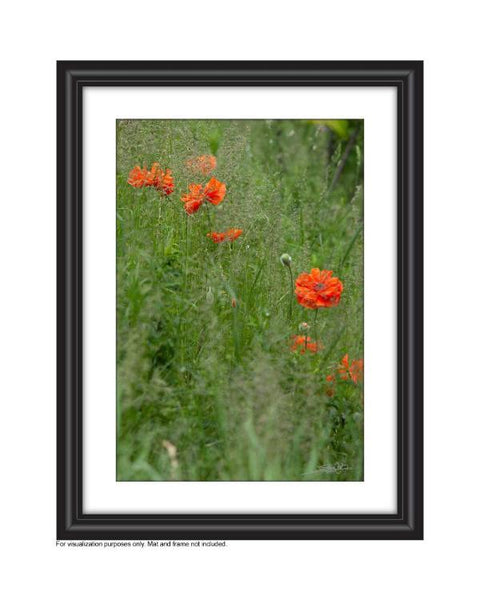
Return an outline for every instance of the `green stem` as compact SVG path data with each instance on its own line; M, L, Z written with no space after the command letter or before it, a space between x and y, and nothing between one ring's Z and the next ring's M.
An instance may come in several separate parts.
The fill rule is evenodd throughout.
M211 214L209 206L206 206L206 209L208 221L209 231L212 232L213 230Z
M317 319L319 310L318 307L315 311L314 324L314 335L315 343L319 344L318 343L317 328Z
M188 270L188 244L189 222L189 217L187 213L185 216L185 252L184 275L184 298L185 306L187 303L187 292ZM183 318L179 325L180 342L181 352L181 359L183 365L185 357L184 332Z
M189 217L190 216L186 215L185 239L185 256L184 277L184 289L186 293L187 278L188 262L188 239L189 227L188 223Z
M293 276L292 272L291 267L290 265L287 265L289 270L291 286L290 287L290 298L289 315L289 319L291 320L293 312L293 307L294 287Z
M161 205L161 198L159 193L158 204L158 212L157 233L156 231L157 237L157 250L158 252L158 247L161 246L161 250L162 256L164 253L164 238L165 237L160 234L162 224L161 215L162 210Z
M235 360L238 362L240 355L239 332L238 329L238 323L237 310L236 306L232 306L233 330L234 352Z

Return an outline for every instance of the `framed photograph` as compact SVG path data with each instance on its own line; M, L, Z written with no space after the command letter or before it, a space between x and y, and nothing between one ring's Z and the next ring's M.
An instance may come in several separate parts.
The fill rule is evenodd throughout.
M423 62L113 62L57 62L58 120L58 320L57 539L229 540L243 539L423 539Z

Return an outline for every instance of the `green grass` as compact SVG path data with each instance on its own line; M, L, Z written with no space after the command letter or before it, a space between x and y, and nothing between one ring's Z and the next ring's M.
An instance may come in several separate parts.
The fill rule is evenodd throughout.
M338 381L333 396L327 393L326 375L335 371L345 353L354 359L363 358L363 125L361 121L179 121L128 120L117 121L117 480L363 480L363 385ZM319 311L316 329L324 349L315 355L290 352L291 338L304 320L313 325L315 312L301 307L295 298L290 318L290 276L279 260L283 252L291 255L294 278L314 267L333 270L345 286L339 306ZM195 214L187 216L180 199L191 183L205 183L210 176L192 176L185 166L187 159L212 152L218 159L213 175L228 186L224 202L216 207L207 203ZM176 192L165 198L151 188L135 189L126 183L133 165L156 162L173 170ZM214 244L205 233L239 227L244 232L234 243Z

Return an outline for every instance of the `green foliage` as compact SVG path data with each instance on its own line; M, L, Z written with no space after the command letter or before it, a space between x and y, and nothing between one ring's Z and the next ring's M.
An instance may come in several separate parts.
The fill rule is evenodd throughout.
M117 122L117 474L118 480L361 480L363 476L363 389L359 383L337 381L333 395L325 376L335 372L343 356L363 358L363 126L361 121L181 121L123 120ZM317 267L334 271L345 286L339 307L320 310L315 328L313 312L294 302L290 317L291 284L288 269L279 261L283 252L291 255L293 277ZM184 165L189 158L211 153L218 157L214 176L227 185L226 198L218 207L205 203L195 215L187 216L179 199L191 183L205 183L210 176L193 176ZM166 198L152 188L136 189L127 184L128 172L136 165L156 163L173 170L176 191ZM325 348L316 354L291 352L291 340L303 320L311 324L310 335L320 340ZM240 227L244 233L233 243L214 244L205 233ZM168 452L168 441L177 450Z

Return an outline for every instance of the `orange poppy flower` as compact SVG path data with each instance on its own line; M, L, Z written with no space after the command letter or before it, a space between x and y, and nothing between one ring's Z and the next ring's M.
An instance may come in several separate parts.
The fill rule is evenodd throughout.
M326 395L332 398L335 394L336 387L335 389L336 378L335 374L328 374L326 377L326 381L328 385L326 386L325 391Z
M354 360L349 364L349 357L347 353L342 359L341 364L337 370L341 379L345 381L350 379L356 384L363 379L363 359Z
M189 193L182 197L181 196L181 201L184 202L184 208L188 214L192 214L198 211L202 204L204 200L202 186L201 184L189 184Z
M154 185L158 191L160 188L166 195L170 195L174 190L174 180L170 169L166 169L166 171L164 172L160 170L159 171L154 180Z
M343 289L343 283L336 277L332 277L332 271L324 270L313 268L310 273L303 273L298 276L295 286L295 291L298 301L302 306L313 309L317 309L323 307L332 307L338 305Z
M312 353L317 353L319 349L319 345L315 342L308 336L302 336L296 335L298 336L293 336L293 342L290 348L292 352L300 348L300 353L304 355L307 349Z
M363 370L364 366L363 359L358 359L360 360L355 360L351 362L350 369L350 374L352 381L356 384L363 379Z
M185 209L188 214L192 214L198 210L204 201L208 201L217 206L224 198L226 191L226 185L213 178L211 178L209 182L203 188L201 184L189 184L189 193L180 199L185 203Z
M207 233L207 237L209 237L215 243L220 243L226 241L233 241L239 237L242 234L243 230L239 229L230 229L225 232L213 232Z
M195 199L190 199L192 200L185 201L184 207L186 212L190 215L193 214L198 211L202 204L203 203L199 200Z
M130 171L129 176L127 183L137 188L143 187L145 184L148 172L146 166L142 169L137 165Z
M156 181L158 177L162 172L160 168L160 166L158 162L154 162L149 172L148 173L148 181L153 185Z
M220 204L223 200L225 196L226 192L226 184L222 183L213 177L209 181L205 186L203 193L207 200L213 204L216 205Z
M347 353L342 359L341 364L337 369L338 372L341 379L345 381L349 379L349 357Z
M207 233L207 237L209 237L215 243L219 243L224 242L226 238L226 234L224 233L210 232L211 233Z
M165 172L159 167L159 163L152 163L152 167L149 171L145 165L142 169L137 164L130 172L127 183L137 188L154 186L157 190L162 190L167 195L171 194L174 190L174 179L169 168Z
M187 161L187 167L194 171L198 171L204 175L208 174L216 168L217 162L215 156L211 155L202 155L195 158L191 159Z

